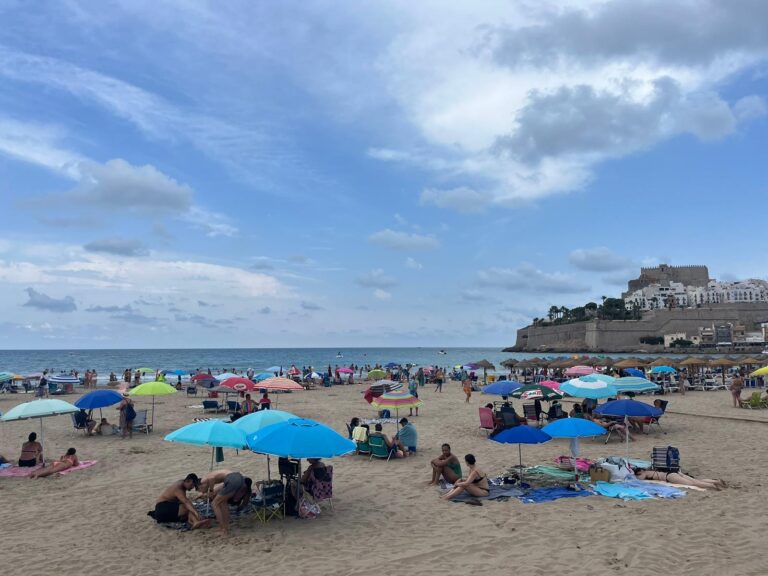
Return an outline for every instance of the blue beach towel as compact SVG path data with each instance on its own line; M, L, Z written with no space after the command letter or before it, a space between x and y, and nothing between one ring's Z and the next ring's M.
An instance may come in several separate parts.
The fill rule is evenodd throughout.
M625 500L640 500L649 499L653 497L644 490L632 487L622 483L612 484L608 482L599 481L594 484L594 491L603 496Z
M643 481L643 480L636 479L625 481L623 484L630 487L639 489L653 496L661 498L680 498L688 495L685 491L675 487Z
M524 503L537 503L548 502L564 498L570 498L590 496L594 494L587 490L571 490L565 487L546 487L530 491L523 495L519 496L519 500Z

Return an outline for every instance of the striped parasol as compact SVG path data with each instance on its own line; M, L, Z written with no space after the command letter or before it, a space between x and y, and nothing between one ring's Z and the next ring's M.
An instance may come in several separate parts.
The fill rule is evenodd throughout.
M610 384L620 392L632 392L634 393L650 391L654 391L659 389L658 385L644 378L638 377L623 377L615 380Z
M274 377L263 380L256 385L260 389L271 391L285 391L304 390L304 387L300 384L287 378L281 377Z
M370 403L373 407L379 410L386 409L395 409L399 416L399 409L410 408L417 408L423 406L423 401L412 395L408 392L404 390L386 392L375 399Z

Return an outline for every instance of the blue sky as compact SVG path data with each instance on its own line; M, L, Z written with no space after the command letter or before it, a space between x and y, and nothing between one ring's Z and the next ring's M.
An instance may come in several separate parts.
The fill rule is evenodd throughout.
M768 5L758 0L519 2L248 2L62 1L37 4L0 0L0 211L0 346L10 348L75 348L221 346L511 345L517 328L556 305L574 306L620 292L642 264L706 264L717 279L766 278L764 247L767 180L766 158L768 67Z

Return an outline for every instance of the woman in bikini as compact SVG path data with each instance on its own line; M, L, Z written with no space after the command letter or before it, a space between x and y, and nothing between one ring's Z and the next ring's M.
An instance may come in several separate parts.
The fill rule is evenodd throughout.
M43 452L42 445L36 441L37 436L35 432L29 434L27 442L23 443L21 454L19 458L18 465L21 467L32 467L43 463Z
M30 475L30 478L46 477L80 465L76 453L76 448L69 448L65 454L60 459L56 460L49 466L37 470Z
M489 494L489 485L487 475L476 466L476 460L473 454L466 454L465 461L469 469L469 473L466 479L461 479L454 483L454 488L441 497L445 500L450 500L454 498L465 491L472 496L479 497L487 497Z
M717 479L696 479L681 472L666 472L653 470L635 469L635 475L638 479L647 480L653 480L676 484L693 486L705 489L711 489L720 490L726 487L725 481Z

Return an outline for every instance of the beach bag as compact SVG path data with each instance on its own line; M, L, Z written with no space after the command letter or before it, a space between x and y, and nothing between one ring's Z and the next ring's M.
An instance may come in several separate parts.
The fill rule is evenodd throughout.
M594 464L590 466L589 472L590 480L593 483L600 481L611 482L611 472L603 467L604 466L598 464Z
M124 410L125 418L127 422L133 421L136 417L136 412L134 407L131 403L127 403L125 408Z
M600 464L601 467L610 474L610 482L620 482L625 480L634 476L634 474L627 465L625 459L620 459L615 463L607 461Z
M308 519L316 518L320 513L320 507L306 495L302 495L298 504L298 514L299 518Z

